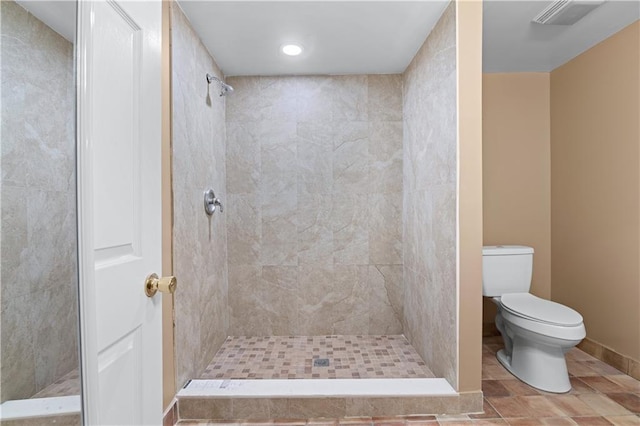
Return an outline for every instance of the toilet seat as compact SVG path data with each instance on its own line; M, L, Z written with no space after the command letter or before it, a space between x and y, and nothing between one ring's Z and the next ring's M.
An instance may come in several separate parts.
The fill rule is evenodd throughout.
M576 311L564 305L537 297L529 293L508 293L502 295L500 302L505 310L516 316L533 321L555 326L560 327L575 327L583 324L583 317Z

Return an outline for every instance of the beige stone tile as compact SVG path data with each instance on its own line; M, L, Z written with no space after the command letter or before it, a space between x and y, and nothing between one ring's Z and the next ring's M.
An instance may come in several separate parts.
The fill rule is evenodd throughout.
M347 401L343 398L293 398L288 400L288 411L290 416L302 418L319 417L342 417L346 415L346 407Z
M370 289L368 329L369 334L398 334L402 332L402 328L404 289L402 283L403 274L401 265L372 265L368 267L368 276L367 281Z
M402 264L402 193L391 193L389 194L371 194L368 198L368 211L369 221L368 225L369 241L369 262L372 264Z
M330 195L318 194L307 194L299 193L298 198L298 226L297 230L298 256L298 265L307 264L317 266L329 266L333 265L335 252L334 235L331 222L332 216L333 199Z
M298 122L297 127L297 169L298 190L301 193L314 194L331 194L333 190L333 148L334 136L336 131L331 123L313 121L311 122Z
M2 363L1 367L3 381L2 396L4 400L21 399L29 398L36 393L36 377L35 350L32 337L34 333L31 317L31 298L27 296L21 296L8 300L3 298L1 314L2 322L1 334L2 342ZM12 384L7 386L4 384Z
M66 426L79 426L82 424L80 414L70 415L56 416L31 418L16 420L2 420L2 426L43 426L47 425Z
M273 195L265 194L261 194L262 225L261 256L261 261L262 265L277 265L294 266L298 264L297 222L298 224L297 211L298 206L297 193L295 190Z
M228 238L227 242L228 258L229 265L259 265L260 259L261 247L262 221L260 203L259 199L255 194L241 195L236 195L232 194L228 196L225 213L228 213L227 228L227 234Z
M211 419L229 419L233 417L232 403L232 399L186 399L182 398L178 403L179 418L186 420Z
M259 182L261 170L260 145L259 133L256 123L248 123L228 122L226 129L227 140L226 159L226 169L227 177L226 184L229 194L248 194L257 192L259 189Z
M405 408L403 398L346 398L346 415L351 416L390 416L408 414L425 414L423 413L408 413Z
M366 194L337 194L331 197L333 206L331 213L331 227L334 242L333 259L333 264L356 265L363 265L369 263L370 240L370 231L368 225L369 216L368 211L368 200Z
M365 194L369 193L371 185L370 174L370 154L368 132L368 124L365 122L335 122L334 125L338 130L334 137L332 165L333 164L333 192L351 194Z
M367 81L368 87L368 119L372 121L402 121L402 75L396 75L368 75Z
M271 417L271 410L272 402L270 399L262 398L236 398L232 400L232 418L237 419L263 419Z
M296 98L297 122L331 122L333 118L333 92L335 88L331 77L325 76L301 76L294 79L297 94Z
M403 128L401 120L396 122L370 122L369 127L370 155L371 160L370 175L372 181L371 193L402 193L402 161L403 157L402 148L402 132Z
M406 414L423 415L440 415L443 413L459 413L460 401L458 396L448 396L446 397L423 397L403 398L403 407Z
M346 120L353 122L368 121L368 75L344 75L342 76L334 76L331 81L331 85L333 89L331 93L332 118L333 122Z

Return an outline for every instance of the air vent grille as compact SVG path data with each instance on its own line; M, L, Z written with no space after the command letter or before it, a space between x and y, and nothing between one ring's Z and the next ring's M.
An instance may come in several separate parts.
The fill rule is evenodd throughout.
M559 0L552 3L533 19L532 22L547 25L573 25L593 10L603 4L605 0Z
M572 0L559 0L551 4L535 17L532 22L542 24L546 24L548 20L552 18L569 4Z

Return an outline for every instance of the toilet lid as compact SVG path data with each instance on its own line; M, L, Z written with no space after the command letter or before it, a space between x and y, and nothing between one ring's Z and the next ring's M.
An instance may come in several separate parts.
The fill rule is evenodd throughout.
M501 303L505 309L516 315L534 320L540 322L562 326L576 326L582 324L583 320L582 316L574 310L564 305L540 298L528 293L510 293L508 294L503 294L501 298Z

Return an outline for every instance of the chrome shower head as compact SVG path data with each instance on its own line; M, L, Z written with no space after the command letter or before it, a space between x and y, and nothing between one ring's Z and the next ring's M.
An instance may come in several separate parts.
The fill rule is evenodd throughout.
M221 91L220 96L225 96L234 92L234 88L230 85L223 82L221 82Z
M234 90L232 86L225 83L225 82L218 78L212 75L207 73L206 75L207 83L210 84L214 81L218 82L220 85L220 92L219 96L225 96L228 94L232 93Z

